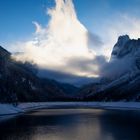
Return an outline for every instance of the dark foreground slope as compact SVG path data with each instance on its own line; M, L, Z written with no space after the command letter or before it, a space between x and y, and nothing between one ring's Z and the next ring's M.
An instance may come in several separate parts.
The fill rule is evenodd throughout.
M0 102L18 102L16 101L23 102L31 102L40 101L59 100L64 100L69 99L70 92L74 93L75 92L77 91L77 88L71 85L67 84L62 84L56 81L48 79L44 78L46 79L39 78L36 74L36 70L32 69L33 66L31 64L27 63L22 64L24 63L17 62L11 59L11 54L6 50L4 48L0 47Z

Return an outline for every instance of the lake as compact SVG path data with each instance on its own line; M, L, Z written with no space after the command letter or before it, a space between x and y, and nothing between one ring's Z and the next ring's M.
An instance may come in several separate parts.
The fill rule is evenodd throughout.
M43 109L37 111L31 112L14 118L4 122L0 123L0 140L140 140L140 111L126 111L112 110L90 109Z

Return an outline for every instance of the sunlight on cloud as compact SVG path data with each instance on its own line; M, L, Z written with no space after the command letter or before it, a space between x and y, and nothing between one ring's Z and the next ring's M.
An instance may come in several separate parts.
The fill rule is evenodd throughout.
M35 37L31 40L24 43L18 44L21 46L25 46L24 49L24 53L19 55L13 56L18 60L27 61L32 61L38 65L43 68L46 68L51 70L55 70L67 73L70 73L81 76L88 76L86 77L98 76L98 65L89 63L89 69L84 70L84 69L76 67L76 66L69 63L72 59L74 62L75 58L77 61L76 65L81 65L78 67L87 67L85 63L81 64L81 60L87 60L82 62L91 62L95 60L96 54L94 51L89 49L89 35L90 35L87 29L80 22L77 17L72 0L56 0L56 6L53 8L48 10L47 12L51 18L47 26L46 27L42 27L38 22L33 22L33 23L36 27ZM96 37L95 39L94 46L96 43ZM91 42L90 45L92 45Z
M56 6L53 8L47 10L47 14L50 16L50 20L48 24L44 27L36 21L33 22L36 28L36 30L33 37L27 41L18 43L15 46L24 53L14 55L14 58L21 61L30 61L38 65L44 71L46 68L46 77L48 72L52 71L55 73L60 73L66 75L71 74L76 76L95 77L101 76L106 68L106 73L110 72L112 68L111 69L112 64L107 70L106 63L108 66L108 63L111 53L113 46L117 42L118 36L122 35L127 34L132 38L138 38L140 35L140 20L131 16L127 15L119 16L114 19L109 19L108 23L101 26L104 26L101 36L105 43L102 43L101 39L96 35L89 32L83 24L78 20L74 6L72 0L56 0ZM50 78L55 79L55 75L53 78L49 74ZM100 52L96 51L100 49ZM58 79L62 81L62 78ZM95 53L98 52L98 55Z

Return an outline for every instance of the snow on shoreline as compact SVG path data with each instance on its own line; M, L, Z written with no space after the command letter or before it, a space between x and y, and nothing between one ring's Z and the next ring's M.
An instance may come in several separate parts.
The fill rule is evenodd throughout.
M93 108L106 109L110 109L127 110L140 110L140 102L45 102L43 103L23 103L18 106L21 109L25 111L28 111L36 109L47 108L74 108L72 107L76 108L80 107L87 108L91 108L95 109Z
M31 111L38 109L49 108L67 108L88 108L109 109L126 110L140 110L140 103L138 102L44 102L40 103L21 103L16 107L15 107L11 104L0 104L0 121L6 118L11 116L12 117L20 114L23 113Z

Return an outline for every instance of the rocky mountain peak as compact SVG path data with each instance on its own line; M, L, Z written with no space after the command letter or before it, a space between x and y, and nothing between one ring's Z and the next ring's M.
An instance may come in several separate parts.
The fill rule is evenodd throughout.
M113 59L117 57L118 57L119 54L124 47L127 42L131 40L130 39L128 35L122 35L124 36L119 36L117 43L114 45L111 57Z
M140 56L140 39L130 39L128 35L123 35L125 36L121 36L119 37L117 42L113 48L112 54L111 56L111 60L113 60L117 58L117 59L126 57L127 56L135 57Z
M5 49L1 46L0 47L0 56L1 58L6 57L8 57L12 54L10 53Z
M129 36L127 35L123 35L118 37L118 42L121 41L126 41L130 40Z

